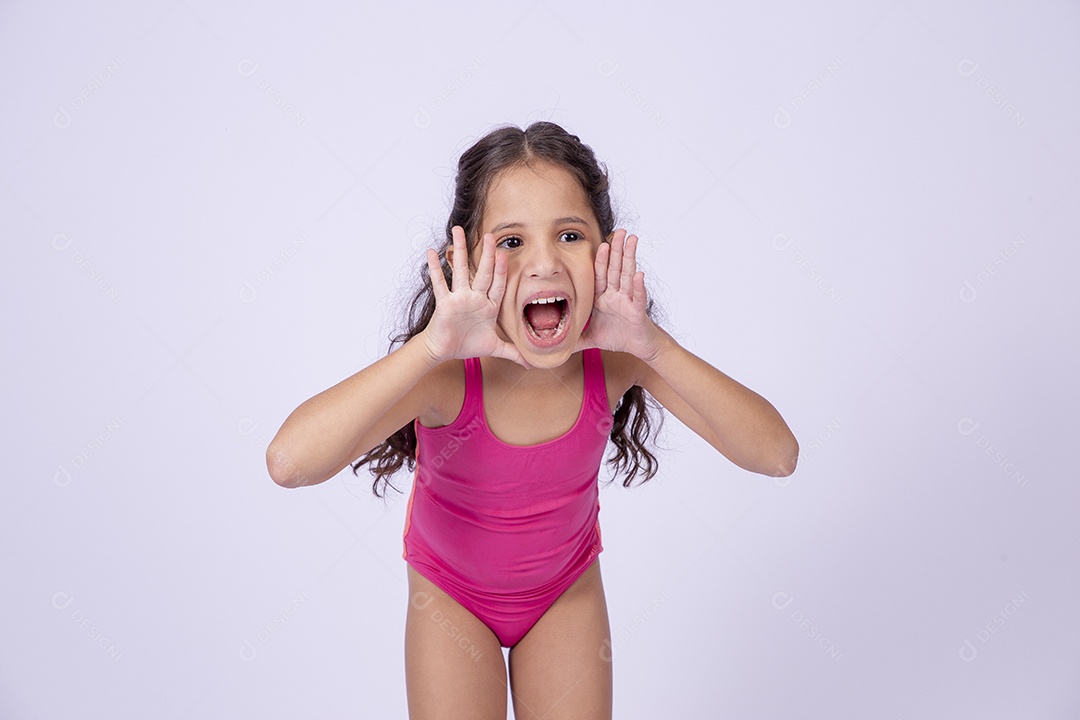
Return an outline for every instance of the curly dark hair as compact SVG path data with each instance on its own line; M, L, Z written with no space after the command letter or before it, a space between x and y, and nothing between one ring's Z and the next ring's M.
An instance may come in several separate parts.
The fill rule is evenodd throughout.
M557 124L541 120L524 130L512 125L500 127L487 134L462 154L459 161L452 209L446 223L444 242L438 250L442 270L448 286L452 286L452 268L446 261L446 249L452 245L452 227L459 225L464 229L469 253L481 241L480 224L488 189L498 172L538 160L557 164L572 173L580 182L599 224L602 238L607 242L615 227L607 170L599 164L592 149ZM630 487L632 479L641 472L645 475L642 484L655 476L659 463L647 446L655 437L663 423L663 408L640 386L632 386L621 398L613 416L609 438L615 448L607 461L615 474L626 472L623 487ZM355 476L365 463L375 479L371 490L380 498L380 483L400 492L389 480L405 463L411 473L415 467L416 437L414 419L351 465ZM421 285L409 302L405 330L391 337L388 352L420 333L432 318L436 302L426 262L420 273ZM650 298L645 311L656 322L654 301Z

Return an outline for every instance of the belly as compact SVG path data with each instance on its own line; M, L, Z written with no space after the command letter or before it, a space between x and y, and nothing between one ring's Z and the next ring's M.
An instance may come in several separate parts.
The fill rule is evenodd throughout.
M565 496L560 504L548 498L538 504L521 503L515 512L509 512L504 504L495 515L480 506L447 501L420 484L415 487L405 542L408 558L436 565L440 571L461 581L494 591L519 594L538 590L571 572L599 543L598 520L598 501L594 480L591 491Z

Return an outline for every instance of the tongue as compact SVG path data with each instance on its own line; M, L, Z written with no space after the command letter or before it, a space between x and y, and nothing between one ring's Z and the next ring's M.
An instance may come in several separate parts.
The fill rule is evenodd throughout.
M550 303L546 304L531 304L526 306L525 311L526 318L533 329L539 333L542 331L554 331L558 325L562 314L562 303Z

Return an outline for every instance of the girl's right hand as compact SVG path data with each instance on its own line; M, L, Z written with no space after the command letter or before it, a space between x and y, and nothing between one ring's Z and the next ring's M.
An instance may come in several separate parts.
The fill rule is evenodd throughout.
M515 346L498 336L496 325L506 282L507 261L503 255L496 253L494 236L488 232L482 238L482 252L476 275L470 279L469 261L464 229L455 225L452 229L453 248L452 259L452 292L448 287L435 250L430 248L426 252L429 272L436 301L434 314L423 332L427 351L435 362L474 357L493 356L512 360L527 368L531 367Z

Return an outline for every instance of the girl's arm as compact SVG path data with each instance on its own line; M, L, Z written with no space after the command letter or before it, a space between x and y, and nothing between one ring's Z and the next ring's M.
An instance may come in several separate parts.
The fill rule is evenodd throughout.
M496 330L497 315L506 284L506 257L497 256L494 235L484 234L476 275L471 275L465 234L461 226L453 226L452 292L443 274L436 251L427 250L427 264L437 305L426 327L398 349L358 373L303 403L289 416L268 447L266 455L268 470L276 483L289 488L324 482L409 422L438 404L440 397L438 377L427 373L448 359L496 355L528 366L515 347L500 338Z
M795 470L799 450L798 443L781 416L768 401L683 348L648 317L644 273L636 270L636 237L619 228L608 242L598 248L595 259L595 300L590 326L579 342L579 348L594 347L625 353L632 357L634 384L644 388L668 410L735 464L750 471L772 476L788 476Z
M425 377L440 362L427 351L422 331L396 350L354 375L304 402L290 414L267 448L266 461L272 479L281 486L292 488L321 483L334 476L347 465L374 447L429 408L435 395Z
M648 361L638 359L636 365L638 377L635 383L646 390L669 411L736 465L749 471L772 476L787 476L795 471L800 446L779 413L767 400L685 349L664 330L657 327L662 337L658 354Z

